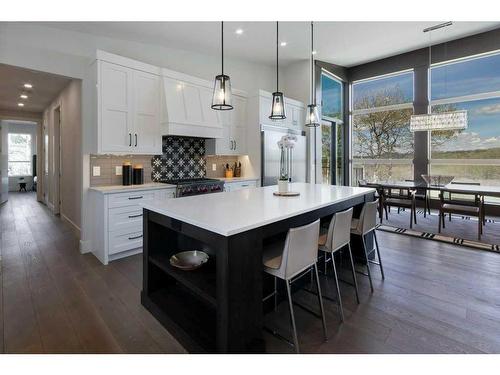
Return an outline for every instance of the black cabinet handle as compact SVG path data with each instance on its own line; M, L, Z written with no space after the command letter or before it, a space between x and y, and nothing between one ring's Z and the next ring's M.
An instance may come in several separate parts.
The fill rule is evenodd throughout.
M132 144L132 135L133 134L129 133L129 148Z
M130 237L128 237L129 240L133 240L136 239L141 238L143 237L142 233L141 235Z
M131 215L128 216L128 218L134 218L143 216L142 212L141 214Z
M129 200L141 199L144 197L142 196L137 196L133 197L128 197Z
M234 150L238 149L237 148L237 143L238 142L234 141Z
M137 142L138 138L137 133L135 135L135 147L137 147L138 141Z

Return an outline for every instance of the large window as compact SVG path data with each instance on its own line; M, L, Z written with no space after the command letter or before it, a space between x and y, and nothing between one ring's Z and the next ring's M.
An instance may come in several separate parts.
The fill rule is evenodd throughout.
M32 140L30 134L22 134L10 133L8 136L8 176L32 176Z
M413 113L413 70L400 73L361 81L354 82L352 86L352 184L356 185L360 179L373 180L401 180L413 178L413 135L409 129L409 123L410 117Z
M343 129L344 125L343 116L343 85L340 79L337 78L328 72L323 70L321 76L322 110L321 136L322 146L321 162L322 166L322 183L327 184L343 185Z
M457 110L466 110L468 114L468 128L460 131L431 132L431 173L436 174L454 175L456 181L472 181L490 185L500 185L500 54L491 54L483 56L433 66L431 70L431 111L438 112Z

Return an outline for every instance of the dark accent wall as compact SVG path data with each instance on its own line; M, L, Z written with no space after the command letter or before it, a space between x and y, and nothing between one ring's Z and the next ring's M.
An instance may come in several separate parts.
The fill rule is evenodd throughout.
M152 177L153 181L166 180L171 180L197 178L203 178L206 172L205 151L205 139L199 138L180 137L174 136L163 136L162 141L162 155L156 155L151 159L152 173Z

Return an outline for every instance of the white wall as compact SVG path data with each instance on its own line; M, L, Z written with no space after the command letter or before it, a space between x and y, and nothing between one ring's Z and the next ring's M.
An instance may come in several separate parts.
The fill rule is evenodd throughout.
M7 120L2 122L9 126L8 134L15 133L26 134L30 134L32 138L31 156L37 153L37 123L27 123L11 122ZM9 177L9 191L19 191L19 177ZM33 180L33 176L24 176L24 180L27 184L27 189L31 189Z
M90 175L90 161L88 149L90 132L95 120L90 112L88 103L89 91L95 89L90 85L86 72L88 66L95 58L95 50L99 49L202 78L212 80L220 69L220 52L215 50L213 55L206 55L194 52L128 41L57 29L26 23L0 23L0 63L8 64L76 78L83 79L82 90L82 207L86 207L86 198ZM250 95L254 94L258 88L273 92L275 80L274 67L227 58L225 62L225 72L230 75L233 87L245 91ZM81 213L82 239L82 247L85 251L88 236L85 209Z
M44 111L44 135L48 135L48 170L46 176L51 176L45 185L43 190L48 191L47 199L50 207L54 206L54 201L59 193L61 202L60 211L61 216L72 225L76 231L80 231L81 223L82 170L81 151L82 145L81 100L81 80L74 79L70 82ZM61 143L60 190L58 192L56 160L57 144L58 140L56 135L54 115L56 108L60 108L60 135Z

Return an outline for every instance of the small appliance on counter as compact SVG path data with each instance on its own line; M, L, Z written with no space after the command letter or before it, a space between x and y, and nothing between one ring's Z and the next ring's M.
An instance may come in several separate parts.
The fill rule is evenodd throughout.
M133 184L136 185L140 185L144 184L144 169L142 164L135 164L133 168Z
M133 182L132 166L130 162L127 161L123 163L122 168L122 185L126 186L134 184L133 183Z

